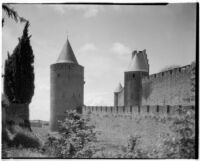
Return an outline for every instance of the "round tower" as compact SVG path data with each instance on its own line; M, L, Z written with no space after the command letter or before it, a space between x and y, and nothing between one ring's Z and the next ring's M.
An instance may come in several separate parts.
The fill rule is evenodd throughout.
M58 121L60 120L64 120L65 116L65 111L70 110L77 109L75 110L81 111L83 103L84 91L84 70L83 66L79 65L77 61L68 39L67 40L60 54L56 63L51 65L50 68L50 86L51 84L50 93L50 100L51 98L50 107L50 130L53 131L57 131L59 125Z
M138 51L140 52L134 51L132 54L132 58L127 71L125 71L124 76L124 105L127 106L137 106L141 105L142 95L142 79L143 77L148 75L149 73L149 66L147 57L146 52L146 50L142 50L144 51Z

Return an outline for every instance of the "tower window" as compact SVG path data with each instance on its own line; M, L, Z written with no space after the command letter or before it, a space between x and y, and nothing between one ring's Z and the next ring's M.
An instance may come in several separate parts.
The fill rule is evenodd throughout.
M133 74L132 77L135 78L135 74Z

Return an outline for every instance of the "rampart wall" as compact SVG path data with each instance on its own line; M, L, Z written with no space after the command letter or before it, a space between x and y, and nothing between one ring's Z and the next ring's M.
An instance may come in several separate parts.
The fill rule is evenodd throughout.
M168 106L161 106L157 105L155 106L127 106L129 107L123 106L83 106L82 110L84 114L85 113L90 112L94 114L98 114L107 115L111 114L116 115L140 115L138 114L147 115L174 115L179 114L180 109L194 109L194 106L180 106L182 105L176 106L172 106L166 105Z
M177 68L163 72L157 73L158 74L153 74L142 79L142 105L151 105L149 106L156 105L163 105L161 106L170 105L172 106L177 105L183 105L187 106L190 105L194 105L194 101L191 100L192 93L191 92L191 67L192 66L188 65L183 67Z

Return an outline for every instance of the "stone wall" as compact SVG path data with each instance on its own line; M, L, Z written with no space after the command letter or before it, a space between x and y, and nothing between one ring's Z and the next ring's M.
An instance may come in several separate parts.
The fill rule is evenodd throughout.
M192 96L191 89L191 67L190 65L179 68L175 68L175 69L150 75L149 77L145 77L142 81L142 89L143 87L142 96L142 105L164 105L162 106L169 105L173 105L171 106L178 105L194 105L194 101L191 101L191 94Z

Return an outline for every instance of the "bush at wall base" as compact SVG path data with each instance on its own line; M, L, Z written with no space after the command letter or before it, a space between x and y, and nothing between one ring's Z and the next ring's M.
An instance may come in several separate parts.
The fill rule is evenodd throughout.
M94 143L95 143L97 139L96 137L96 133L94 130L95 127L89 123L90 119L87 117L85 118L80 114L75 111L70 111L72 112L66 112L66 119L62 122L60 122L60 126L58 134L50 135L48 135L48 139L43 148L44 152L49 154L50 155L54 155L51 157L66 158L91 158L95 152L95 147Z

